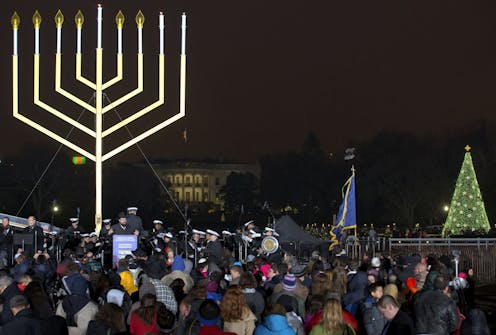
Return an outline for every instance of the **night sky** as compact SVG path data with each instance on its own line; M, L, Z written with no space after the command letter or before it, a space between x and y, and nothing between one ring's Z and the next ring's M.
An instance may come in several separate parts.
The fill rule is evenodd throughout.
M166 18L166 104L131 126L131 132L137 133L178 112L178 65L180 45L180 14L184 11L188 16L187 54L188 62L186 117L141 143L144 150L152 159L190 157L195 158L218 157L251 162L262 155L299 150L310 129L315 132L327 152L341 153L350 142L368 139L383 130L405 131L421 136L446 136L459 133L479 120L496 120L496 3L491 1L177 1L104 1L104 52L105 80L113 77L115 69L116 35L115 16L120 8L126 17L124 28L124 80L107 92L110 99L114 100L136 87L136 25L133 18L141 8L146 18L144 31L145 93L117 110L123 117L157 99L158 11L165 11ZM94 80L94 50L96 43L96 1L43 1L0 1L0 40L2 44L0 62L2 77L0 128L1 137L0 157L17 153L24 147L44 142L55 151L59 144L12 117L11 92L12 31L9 18L16 9L21 17L20 40L20 111L63 135L71 128L32 104L33 11L37 8L41 14L42 100L76 118L82 110L54 93L55 13L60 8L65 16L63 31L63 87L85 100L91 98L91 91L74 80L75 25L74 16L78 8L86 15L83 30L83 74ZM105 142L105 148L110 149L127 139L126 131L120 131ZM142 159L135 148L114 157L113 161ZM90 150L93 146L89 138L76 131L71 138ZM93 125L87 111L81 119L88 125ZM116 115L109 115L106 119L107 125L116 121ZM183 129L187 129L188 143L183 142Z

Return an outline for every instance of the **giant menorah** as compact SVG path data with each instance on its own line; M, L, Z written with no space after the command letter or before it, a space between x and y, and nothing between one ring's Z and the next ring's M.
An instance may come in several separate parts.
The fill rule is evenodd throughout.
M61 87L61 77L62 57L61 53L62 29L64 17L60 9L55 17L57 44L55 58L55 91L80 106L94 114L95 125L93 130L41 100L39 95L40 75L40 29L42 18L37 10L32 17L35 32L34 47L34 84L33 88L34 104L42 108L56 117L70 124L95 139L95 150L93 154L27 117L19 113L18 93L18 32L21 19L15 11L11 20L13 31L13 53L12 57L13 75L12 79L13 91L13 116L23 122L95 162L95 223L96 231L100 231L102 218L102 163L112 157L185 116L186 56L185 52L186 34L186 15L182 15L182 30L180 64L180 104L179 113L134 137L123 144L104 154L103 149L103 139L118 130L164 104L165 88L164 29L164 15L160 12L159 19L159 33L160 45L158 59L159 72L158 77L158 100L107 129L103 128L103 115L137 95L143 92L143 59L142 34L145 18L140 10L136 16L138 42L137 63L138 78L137 88L118 99L104 106L103 101L104 91L121 80L123 75L122 32L125 18L120 10L116 16L117 32L117 76L106 82L102 81L103 64L102 31L103 11L102 6L98 4L97 15L97 42L96 53L95 82L90 81L81 74L82 61L81 42L84 17L80 10L76 15L75 20L77 31L76 63L75 75L76 79L94 91L95 102L94 107Z

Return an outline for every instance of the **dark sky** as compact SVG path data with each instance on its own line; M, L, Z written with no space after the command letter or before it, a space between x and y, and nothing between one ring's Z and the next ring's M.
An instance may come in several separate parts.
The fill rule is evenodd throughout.
M330 152L341 152L350 141L367 139L384 129L406 131L422 136L455 134L478 120L496 120L496 5L494 1L199 1L121 1L104 1L104 59L107 79L115 74L116 31L114 17L118 9L122 9L126 17L124 34L125 80L108 91L109 97L114 100L136 86L136 35L135 14L140 7L145 15L145 93L117 110L123 116L153 102L157 95L157 58L158 42L157 15L160 10L166 12L166 99L166 104L132 126L130 131L137 133L178 112L178 59L180 40L180 15L184 10L188 15L188 69L186 118L141 143L145 152L152 158L195 157L222 157L239 160L253 160L262 155L299 149L310 129L320 138L324 149ZM12 35L10 17L15 9L21 16L20 44L21 112L64 135L70 128L32 104L32 72L33 32L31 17L36 8L43 18L41 33L42 81L41 99L77 119L81 110L53 92L55 37L54 14L59 7L65 15L63 34L63 86L86 101L92 93L74 80L75 12L79 7L85 14L83 33L83 72L88 78L94 79L94 50L96 43L96 0L44 1L9 0L0 2L0 39L4 46L1 50L0 69L2 76L0 131L3 139L0 146L0 157L17 152L24 146L46 143L55 150L57 143L11 117L11 67ZM104 143L109 150L128 138L123 130ZM93 142L76 131L71 138L91 150ZM141 158L135 148L112 159L136 160ZM182 141L182 129L188 130L188 144ZM88 125L92 124L87 111L82 120ZM106 117L107 124L115 123L115 117Z

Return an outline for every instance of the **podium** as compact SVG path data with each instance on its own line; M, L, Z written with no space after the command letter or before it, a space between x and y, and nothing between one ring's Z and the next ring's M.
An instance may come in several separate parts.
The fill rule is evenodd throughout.
M127 255L131 255L133 251L137 250L138 244L138 237L135 235L113 235L112 260L114 265L116 265L120 259L124 258Z
M25 250L25 246L27 245L31 246L34 245L34 238L33 234L29 233L17 233L13 235L13 245L16 246L21 246L22 249Z

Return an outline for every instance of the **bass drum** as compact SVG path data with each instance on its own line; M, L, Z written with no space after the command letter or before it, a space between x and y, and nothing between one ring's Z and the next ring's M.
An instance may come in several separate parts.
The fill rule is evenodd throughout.
M264 252L268 254L271 254L275 252L279 249L279 243L277 239L275 237L271 236L267 236L262 240L261 247Z

